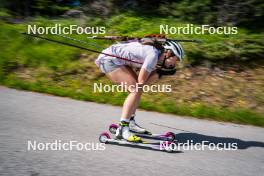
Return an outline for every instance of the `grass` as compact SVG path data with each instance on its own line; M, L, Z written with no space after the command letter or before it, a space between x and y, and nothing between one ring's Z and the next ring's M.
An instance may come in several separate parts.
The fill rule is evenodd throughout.
M2 21L0 29L0 84L13 88L40 92L82 100L102 103L106 103L121 106L127 94L128 93L93 93L93 82L110 83L99 71L93 62L97 55L93 53L86 52L73 48L56 44L41 40L34 40L23 36L19 33L26 31L26 24L8 24ZM243 124L247 124L264 127L264 115L254 110L243 107L232 107L228 108L221 105L211 105L202 101L195 102L185 101L181 103L176 101L180 98L177 94L145 94L142 98L140 105L142 109L180 115L196 117ZM186 36L180 35L176 38L200 38L204 40L204 44L199 45L191 43L184 44L186 51L188 62L197 61L204 59L215 61L234 58L245 59L250 59L263 56L263 42L260 35L256 34L252 34L246 30L241 30L239 34L235 36L228 36L210 35L198 36L192 35ZM159 24L162 23L172 26L183 24L176 19L148 18L137 17L126 14L121 14L106 21L99 19L93 19L87 18L87 23L91 26L102 25L106 25L108 34L117 34L141 36L147 33L159 33ZM65 25L72 24L80 24L75 20L67 20L63 19L51 20L37 17L34 21L28 22L45 26L53 25L55 23L60 23ZM94 41L98 44L105 47L109 45L109 42L99 41ZM176 85L183 86L184 79L179 81ZM256 97L258 102L262 102L263 97ZM175 81L168 77L167 81L172 83ZM259 95L264 95L260 89ZM80 38L85 36L74 36ZM218 96L216 91L214 96Z
M166 101L159 103L154 103L145 98L143 98L141 102L139 108L152 111L158 111L158 112L175 114L179 115L196 117L202 119L210 119L219 121L230 122L241 124L247 124L257 126L264 127L264 120L263 116L255 112L248 109L243 109L243 108L232 110L226 108L222 108L197 104L190 107L189 105L178 105L173 101ZM88 90L84 92L76 92L76 90L71 88L62 87L54 85L48 85L44 83L39 82L35 83L30 83L23 80L12 78L10 78L0 82L2 84L9 87L23 90L27 90L51 94L64 97L68 97L79 100L91 101L100 103L104 103L121 106L127 93L118 93L115 95L111 96L107 93L101 94L93 94L91 90Z

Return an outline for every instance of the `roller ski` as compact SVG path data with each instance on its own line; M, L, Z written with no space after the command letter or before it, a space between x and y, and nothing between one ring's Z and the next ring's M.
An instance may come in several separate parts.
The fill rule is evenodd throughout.
M162 134L153 134L150 132L144 129L143 129L136 124L137 123L130 122L129 126L129 130L134 134L139 137L147 139L152 139L157 140L168 141L172 142L176 140L176 137L174 133L170 132L169 132ZM111 124L109 127L109 129L110 133L115 134L119 126L116 124Z
M169 147L172 145L176 145L170 141L164 141L153 143L145 141L135 142L130 142L124 139L118 139L116 138L114 139L110 137L109 133L105 132L100 135L99 140L102 143L109 144L113 144L117 145L133 147L138 148L149 149L154 150L163 151L171 153L176 151L173 147Z
M108 143L113 144L122 145L140 148L147 148L155 150L159 150L163 151L172 152L173 150L168 146L172 144L172 142L170 141L162 141L154 143L143 141L141 138L130 131L129 122L120 122L119 126L115 129L115 137L116 138L112 139L109 134L105 132L100 135L99 140L100 142L104 143Z

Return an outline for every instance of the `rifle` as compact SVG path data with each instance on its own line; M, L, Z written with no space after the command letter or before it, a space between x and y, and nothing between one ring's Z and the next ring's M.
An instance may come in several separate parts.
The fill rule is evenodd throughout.
M121 36L91 36L86 38L90 39L94 39L105 40L122 41L131 41L136 40L134 41L139 41L146 38L153 38L158 42L174 41L177 42L190 42L201 43L202 41L203 40L193 39L174 39L166 38L165 35L155 34L148 34L150 35L146 35L143 37L137 37Z

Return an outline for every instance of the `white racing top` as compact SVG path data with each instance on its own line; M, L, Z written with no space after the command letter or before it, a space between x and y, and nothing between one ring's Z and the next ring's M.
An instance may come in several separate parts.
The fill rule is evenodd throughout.
M141 43L137 42L133 42L129 43L125 43L117 44L112 45L104 50L102 52L131 60L129 61L124 60L102 54L99 55L96 61L96 63L107 60L111 60L114 64L119 65L128 65L135 68L143 68L147 70L148 72L152 72L154 70L158 60L159 55L159 51L154 47L149 45L142 45ZM135 61L141 63L143 64L141 64L135 63L131 61Z

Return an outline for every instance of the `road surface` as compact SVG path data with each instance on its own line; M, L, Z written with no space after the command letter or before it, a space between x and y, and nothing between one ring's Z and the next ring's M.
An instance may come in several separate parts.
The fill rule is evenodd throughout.
M171 153L119 146L111 145L105 145L105 150L98 150L103 148L98 144L98 136L103 131L107 131L108 125L118 120L121 111L120 107L73 100L71 99L24 91L0 87L0 175L21 176L27 175L34 176L46 176L50 175L59 176L87 175L91 176L96 175L138 175L172 175L183 176L187 175L224 176L228 175L247 176L263 176L264 172L264 128L203 120L164 114L154 112L140 111L137 114L137 118L141 125L157 133L162 132L171 131L177 134L178 142L185 142L188 140L192 140L194 144L201 143L201 141L209 141L214 144L221 143L236 143L238 150L209 150L208 148L202 151L198 150L183 150L178 153ZM42 146L55 141L65 143L72 141L84 144L89 144L91 149L93 144L93 150L51 150L51 147L44 151ZM34 140L40 147L36 150L28 149L29 143L33 145Z

